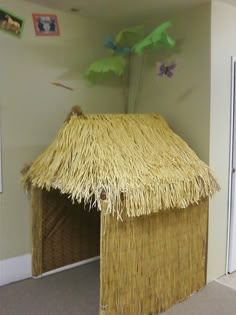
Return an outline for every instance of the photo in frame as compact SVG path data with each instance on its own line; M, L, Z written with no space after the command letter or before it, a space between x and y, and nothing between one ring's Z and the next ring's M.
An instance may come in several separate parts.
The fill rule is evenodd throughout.
M0 30L5 32L16 37L20 38L23 32L24 24L24 19L21 18L17 16L13 13L6 10L2 8L0 8Z
M56 15L50 14L45 14L35 13L33 14L32 14L35 32L35 35L38 36L59 36L60 34L58 20Z

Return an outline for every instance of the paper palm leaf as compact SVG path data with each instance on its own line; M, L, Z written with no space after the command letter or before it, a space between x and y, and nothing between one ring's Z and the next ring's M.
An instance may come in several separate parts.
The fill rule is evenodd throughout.
M130 53L131 51L132 50L128 47L122 47L115 44L114 43L111 37L110 36L106 36L104 46L110 50L111 50L112 53L118 55L126 55Z
M110 73L114 74L118 76L122 76L124 73L125 68L127 63L126 59L122 56L110 56L99 60L90 65L88 69L85 74L85 77L89 82L94 83L103 79Z
M143 25L139 25L139 26L132 27L130 28L126 28L120 31L115 38L115 44L122 47L127 47L131 48L138 42L142 39L144 38L144 27Z
M133 46L133 51L138 54L141 54L144 49L156 49L168 47L169 48L173 48L175 45L175 40L170 37L167 33L167 29L171 26L171 22L165 22L155 29L148 35L142 40Z

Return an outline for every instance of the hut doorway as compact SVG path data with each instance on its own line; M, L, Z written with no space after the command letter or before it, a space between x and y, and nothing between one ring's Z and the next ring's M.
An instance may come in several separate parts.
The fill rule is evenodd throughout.
M85 263L91 262L99 259L100 251L100 212L95 208L89 209L82 204L74 203L73 205L68 195L61 194L58 190L53 190L49 191L38 189L32 189L32 269L33 277L38 277Z

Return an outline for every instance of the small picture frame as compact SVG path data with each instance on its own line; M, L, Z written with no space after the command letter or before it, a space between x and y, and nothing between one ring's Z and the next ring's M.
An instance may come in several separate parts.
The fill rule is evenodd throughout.
M10 35L12 35L18 38L19 38L22 36L24 25L24 19L21 18L17 16L13 13L6 10L2 8L0 8L0 30Z
M38 36L59 36L60 34L58 20L56 15L50 14L45 14L35 13L33 14L32 14L35 31L35 35Z

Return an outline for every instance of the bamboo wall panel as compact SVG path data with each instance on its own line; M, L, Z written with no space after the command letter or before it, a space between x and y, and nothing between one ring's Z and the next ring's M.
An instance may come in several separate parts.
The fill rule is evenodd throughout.
M32 274L34 277L39 276L42 272L42 190L37 188L32 188L31 191L31 215L32 237Z
M205 285L207 225L208 202L206 201L197 206L192 206L186 209L159 212L157 215L144 216L134 219L124 218L124 222L117 221L116 217L102 214L100 275L101 281L100 286L100 315L156 315L189 296L200 289Z

